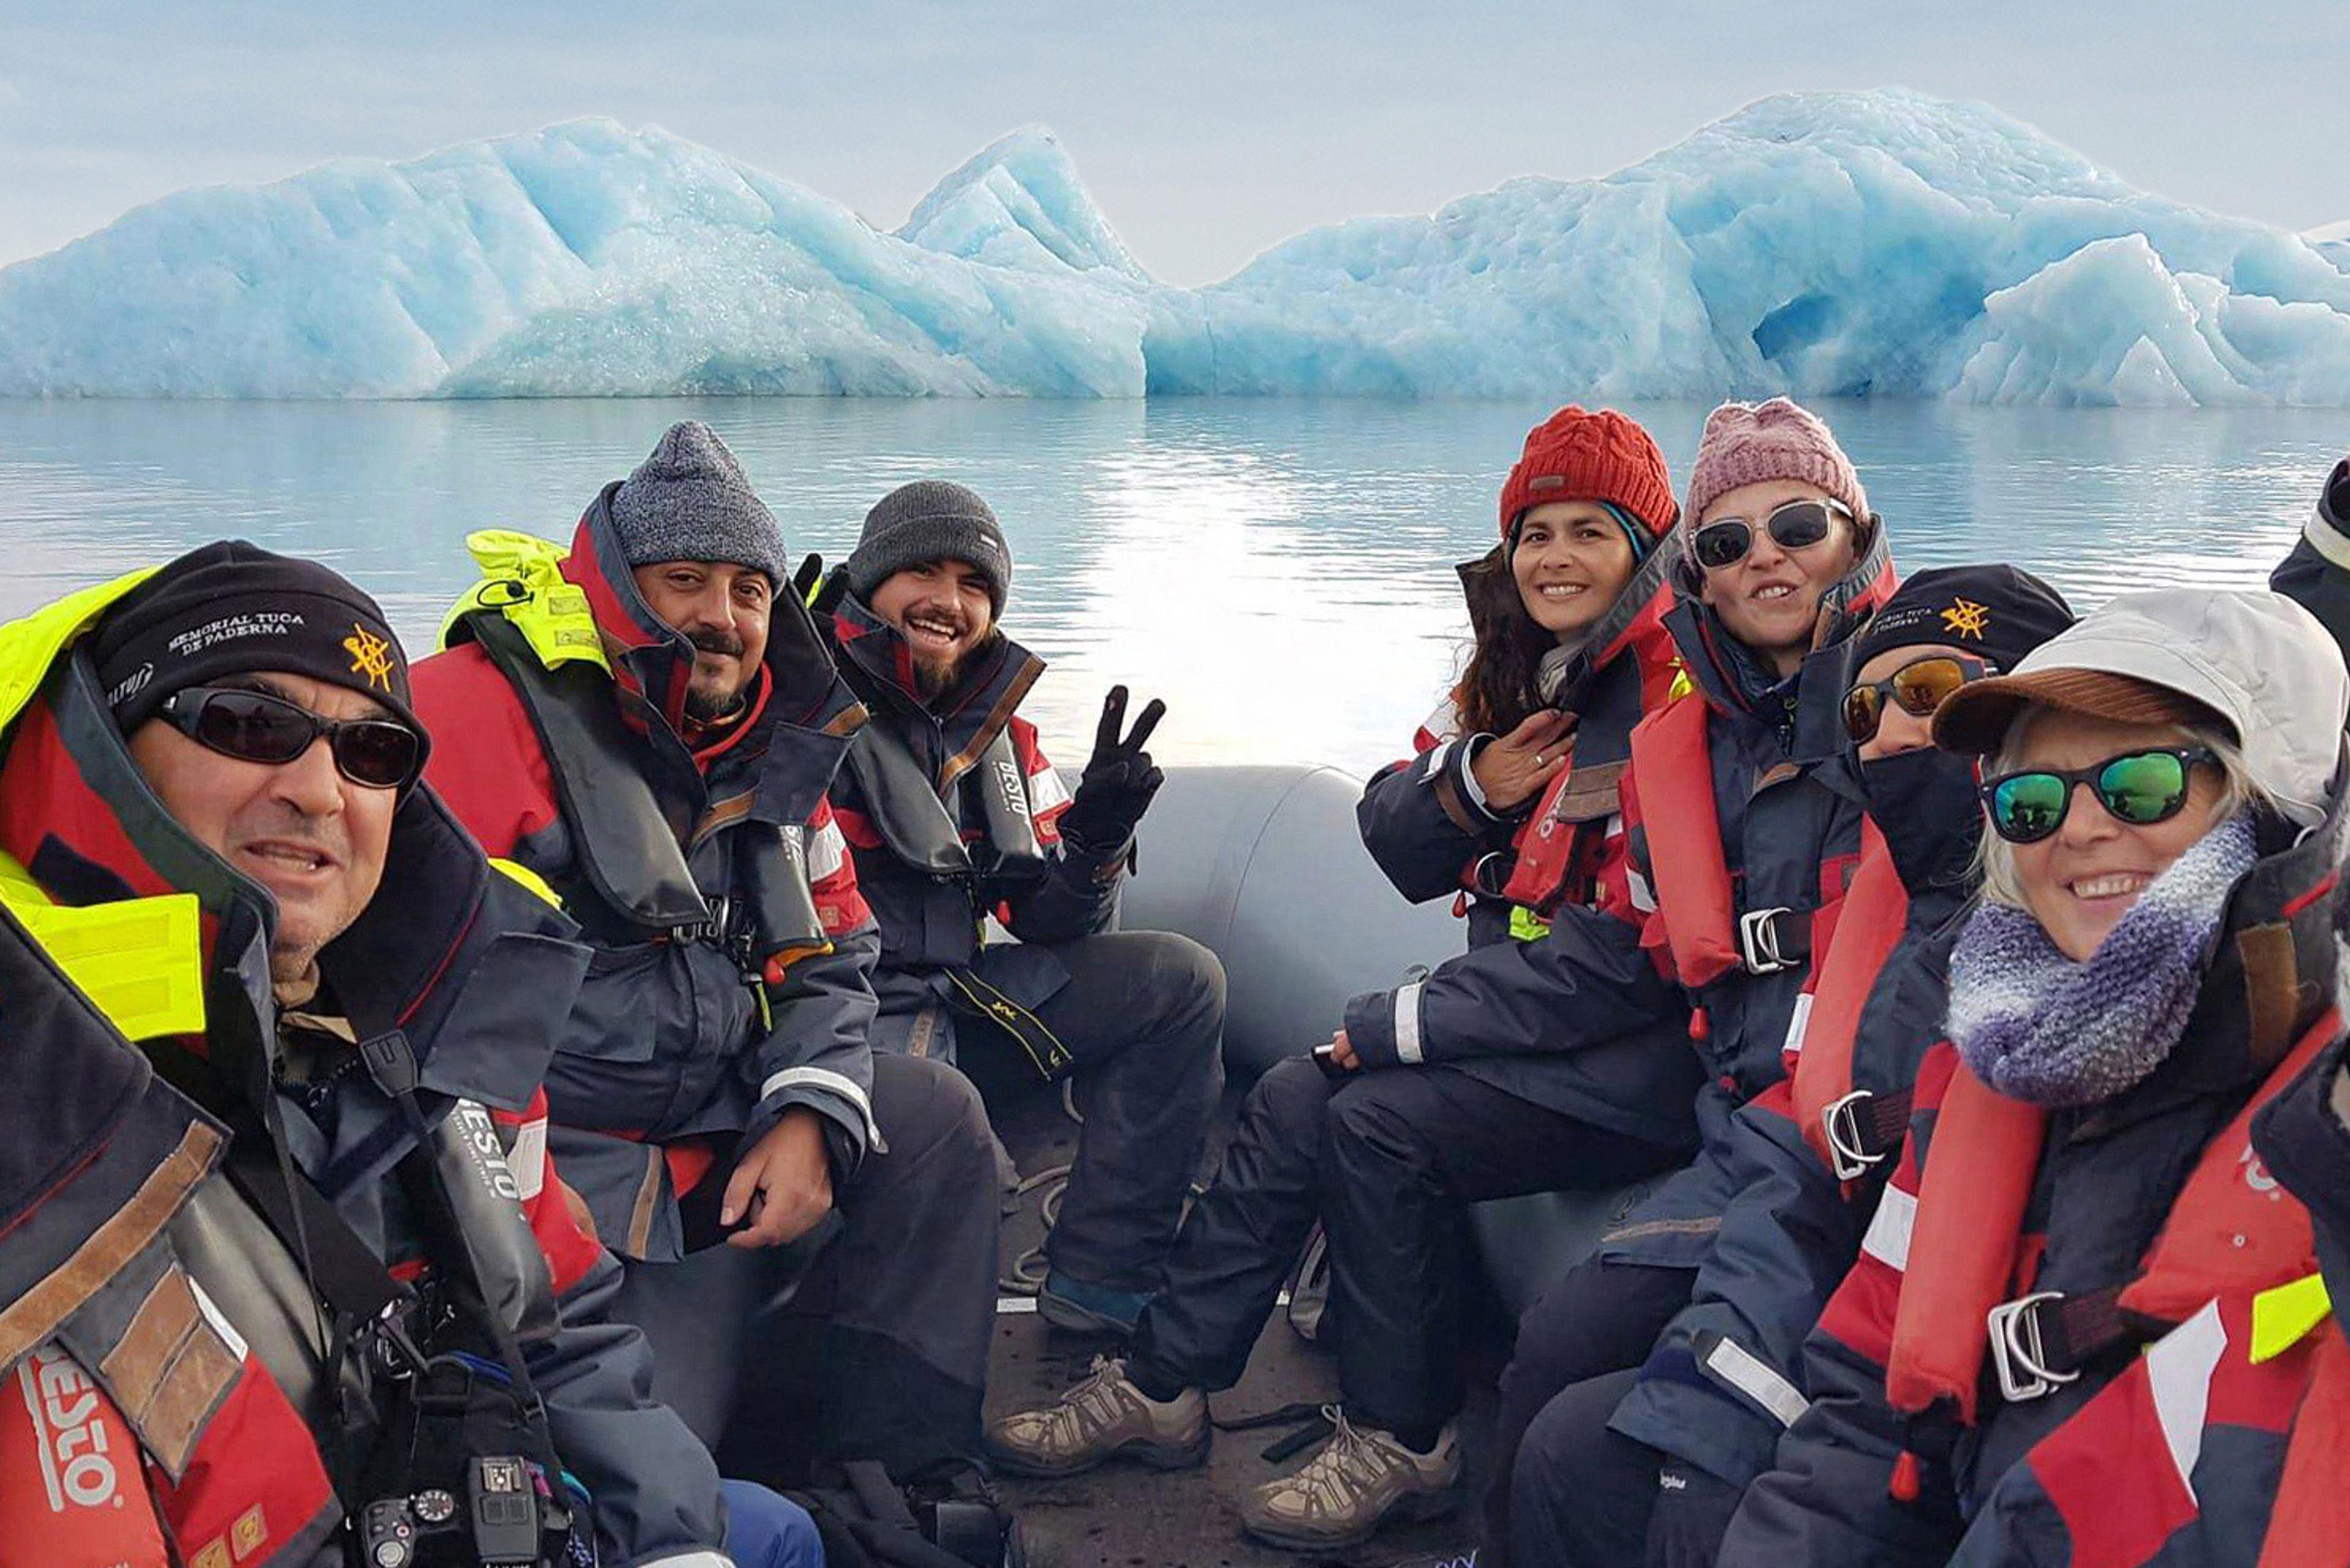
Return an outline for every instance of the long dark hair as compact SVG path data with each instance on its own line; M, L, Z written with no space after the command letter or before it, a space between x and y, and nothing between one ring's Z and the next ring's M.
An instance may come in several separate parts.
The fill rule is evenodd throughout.
M1457 567L1468 600L1473 641L1471 655L1451 694L1461 733L1506 734L1544 704L1538 690L1541 661L1558 644L1555 636L1536 623L1526 610L1511 564L1513 540L1505 539L1485 556Z

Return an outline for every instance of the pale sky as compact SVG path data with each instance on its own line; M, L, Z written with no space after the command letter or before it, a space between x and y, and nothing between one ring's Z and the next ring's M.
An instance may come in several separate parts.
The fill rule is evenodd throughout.
M1544 5L1530 0L1163 0L1139 5L978 0L846 0L793 5L621 0L420 0L394 5L323 0L131 4L125 0L0 0L0 264L51 249L139 204L194 183L266 181L336 157L395 159L591 113L664 128L844 202L880 228L895 227L936 179L1007 129L1043 122L1059 133L1107 215L1146 268L1173 284L1209 283L1305 227L1362 213L1421 212L1525 172L1575 179L1609 173L1774 90L1896 85L1997 104L2150 191L2300 230L2350 218L2350 35L2340 3L2028 0L1705 5L1663 0Z

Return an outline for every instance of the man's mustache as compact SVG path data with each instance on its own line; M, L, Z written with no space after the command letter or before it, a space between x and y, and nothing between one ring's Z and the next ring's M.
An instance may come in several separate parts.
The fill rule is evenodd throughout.
M745 651L745 646L740 639L729 633L712 629L705 629L690 634L689 640L698 650L733 657L739 657Z

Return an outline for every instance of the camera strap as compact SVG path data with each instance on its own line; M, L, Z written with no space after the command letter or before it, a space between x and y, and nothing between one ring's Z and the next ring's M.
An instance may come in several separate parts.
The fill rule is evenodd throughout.
M395 1029L361 1043L360 1050L369 1073L380 1088L399 1106L416 1142L412 1152L400 1162L400 1178L419 1223L438 1245L431 1251L457 1314L486 1335L533 1429L533 1438L546 1448L542 1458L553 1458L552 1438L542 1400L528 1373L518 1340L484 1287L482 1264L473 1236L458 1220L459 1209L449 1190L434 1138L417 1096L419 1067L404 1033Z
M259 1213L282 1243L303 1258L311 1285L327 1306L355 1323L371 1322L413 1298L413 1292L392 1278L383 1263L299 1168L284 1169L259 1138L242 1138L233 1141L225 1168L230 1182Z

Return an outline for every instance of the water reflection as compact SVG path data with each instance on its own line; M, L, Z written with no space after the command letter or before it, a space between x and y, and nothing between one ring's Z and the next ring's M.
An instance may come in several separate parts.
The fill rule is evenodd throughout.
M1106 685L1120 680L1171 703L1159 750L1174 760L1317 758L1363 769L1396 753L1448 682L1466 630L1451 565L1492 545L1494 493L1540 404L1228 400L1097 402L660 400L456 404L0 403L0 615L15 616L66 589L228 534L326 559L377 592L405 638L421 644L472 573L460 542L468 530L502 525L563 536L599 484L624 474L673 418L706 418L736 447L797 549L844 554L868 505L892 484L926 474L960 478L992 499L1016 555L1011 628L1055 664L1032 702L1059 755L1077 763ZM1908 567L2005 557L2046 574L2083 604L2156 583L2253 586L2282 553L2350 430L2338 410L2015 411L1910 403L1829 408ZM1684 477L1704 405L1635 405Z

